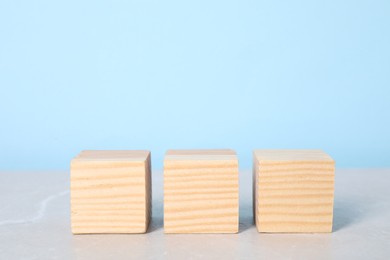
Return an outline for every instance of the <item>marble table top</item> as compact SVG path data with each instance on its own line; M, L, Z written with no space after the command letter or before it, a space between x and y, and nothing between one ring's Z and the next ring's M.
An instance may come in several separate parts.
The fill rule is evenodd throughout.
M256 231L252 217L252 176L249 170L240 172L240 230L238 234L163 234L162 207L163 194L162 187L162 171L153 171L153 219L147 234L97 235L72 235L70 229L69 172L10 172L0 171L0 259L216 259L250 259L263 257L269 259L390 259L390 169L356 169L342 170L336 169L334 218L333 233L325 234L261 234Z

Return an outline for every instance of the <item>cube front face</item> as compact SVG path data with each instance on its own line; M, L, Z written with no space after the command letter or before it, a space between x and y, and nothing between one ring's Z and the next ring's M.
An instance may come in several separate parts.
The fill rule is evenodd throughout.
M238 160L234 151L230 150L171 150L166 153L164 164L164 227L165 233L234 233L238 232L239 202Z
M254 212L256 226L259 232L308 233L332 232L334 191L334 173L335 165L333 160L328 155L321 151L317 150L254 150Z
M150 220L151 198L151 182L150 153L147 151L83 151L80 155L73 159L71 165L71 211L72 231L74 234L111 233L142 233L146 232Z

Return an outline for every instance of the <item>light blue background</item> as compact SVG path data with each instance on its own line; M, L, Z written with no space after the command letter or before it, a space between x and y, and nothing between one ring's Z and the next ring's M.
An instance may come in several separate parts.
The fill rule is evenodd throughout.
M67 169L71 158L83 149L151 149L154 168L162 168L162 157L167 148L232 148L238 151L241 168L250 168L253 148L321 148L334 157L339 167L390 167L390 1L131 1L8 1L0 0L0 170L12 170Z

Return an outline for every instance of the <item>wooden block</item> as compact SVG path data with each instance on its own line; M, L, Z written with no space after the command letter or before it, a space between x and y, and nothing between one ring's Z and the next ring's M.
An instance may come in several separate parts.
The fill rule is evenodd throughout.
M150 151L83 151L71 161L71 213L72 231L75 234L92 233L145 233L148 227L151 215L151 172Z
M319 150L254 150L254 213L256 226L259 232L287 232L297 233L299 232L308 233L332 232L334 189L334 176L335 164L331 157L325 153Z
M238 233L239 201L238 160L235 152L231 150L171 150L166 153L164 164L164 227L165 233Z

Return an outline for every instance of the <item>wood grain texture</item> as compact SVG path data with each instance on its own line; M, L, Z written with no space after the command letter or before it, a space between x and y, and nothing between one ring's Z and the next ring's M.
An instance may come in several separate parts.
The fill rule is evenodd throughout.
M254 150L253 163L253 176L254 214L255 222L259 232L311 233L332 232L334 192L334 176L335 164L332 158L321 150Z
M238 196L239 192L238 171L238 160L235 152L231 150L169 150L166 154L164 162L164 229L165 233L234 233L238 232Z
M71 163L71 212L72 232L75 234L94 233L145 233L148 227L151 215L151 164L149 151L82 151L79 155L74 158Z

